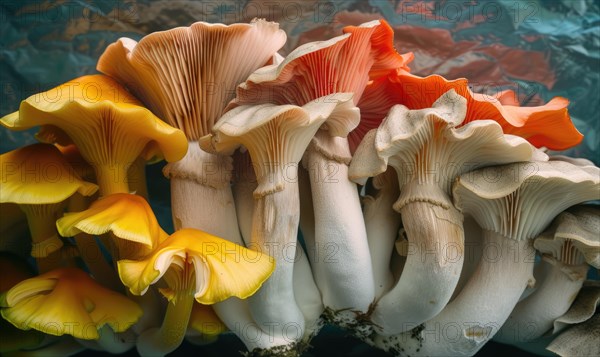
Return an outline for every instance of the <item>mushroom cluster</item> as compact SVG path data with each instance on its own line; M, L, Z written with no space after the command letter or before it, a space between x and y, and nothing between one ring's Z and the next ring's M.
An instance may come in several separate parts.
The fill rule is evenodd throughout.
M552 351L576 352L579 346L557 346L567 325L595 324L598 287L586 280L591 266L600 269L600 169L587 160L547 155L546 150L563 150L579 144L583 138L569 118L566 98L555 98L539 107L521 107L512 91L493 95L472 92L466 79L449 80L437 75L421 78L410 73L411 53L399 54L393 47L393 30L383 19L346 27L338 37L302 45L283 58L279 53L287 38L277 23L256 19L250 23L230 25L199 23L147 35L138 42L125 37L108 46L96 65L101 74L80 77L22 101L19 110L0 118L0 124L13 131L39 127L38 143L0 155L1 209L0 263L16 272L0 292L0 312L16 342L2 345L2 354L27 350L68 355L90 348L119 354L135 347L142 356L166 355L176 350L186 337L191 343L211 343L225 330L236 334L252 356L300 356L325 324L336 325L373 346L399 356L474 355L490 339L519 346L544 340ZM144 165L167 160L162 173L170 180L173 233L162 229L154 213ZM584 352L594 351L593 332L581 338ZM466 255L466 246L475 247L475 254Z

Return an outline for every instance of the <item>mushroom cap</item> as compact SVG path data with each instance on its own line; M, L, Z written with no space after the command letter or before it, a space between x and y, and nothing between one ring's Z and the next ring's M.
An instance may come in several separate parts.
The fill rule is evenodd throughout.
M600 282L596 280L587 280L584 283L582 288L566 313L555 320L552 334L555 334L572 325L579 324L586 321L592 317L600 303Z
M600 314L595 314L588 320L574 326L558 335L546 348L548 350L560 356L596 356L600 355L600 345L598 342L598 338L600 335Z
M81 270L73 268L61 268L21 282L0 296L1 313L3 317L17 327L24 330L35 329L51 335L58 335L68 334L77 338L89 340L99 338L98 330L107 324L116 332L124 332L142 316L142 309L135 303L124 296L102 286Z
M564 155L551 155L550 157L549 155L549 160L554 161L565 161L578 166L595 166L593 162L587 159L583 158L579 158L571 157Z
M554 221L552 226L547 233L541 235L534 240L534 247L542 253L551 255L552 257L570 265L577 265L586 262L600 270L600 208L589 206L577 206L559 214Z
M89 208L83 211L74 213L67 213L61 218L57 220L56 225L61 236L71 237L83 232L93 235L99 235L111 232L117 237L129 241L139 243L151 248L166 239L167 235L160 226L148 202L142 197L138 195L125 193L119 193L106 196L92 203Z
M349 178L361 184L368 178L385 171L388 165L396 169L400 187L410 182L427 183L439 185L449 196L452 183L456 177L465 172L480 167L511 162L530 160L534 153L534 148L522 138L504 134L499 124L491 120L480 120L464 125L467 100L451 89L439 98L430 109L411 110L401 104L393 106L388 115L377 129L367 134L356 151L349 169ZM399 209L409 197L402 198L401 188L401 200L394 205Z
M349 137L352 153L358 145L363 136L371 129L377 128L392 106L398 104L404 105L410 109L418 109L429 108L441 95L449 90L453 89L467 100L467 112L463 125L474 120L487 119L497 121L506 133L523 137L537 147L546 147L553 150L563 150L578 144L583 140L583 136L575 127L571 121L567 108L569 101L559 96L542 106L532 107L521 107L515 104L513 91L503 91L494 96L474 93L470 90L467 79L448 80L438 75L432 75L424 78L411 74L406 71L401 70L374 81L367 86L361 99L357 104L361 110L361 122L358 128L353 131Z
M95 193L98 189L97 185L82 180L65 159L57 148L49 144L33 144L0 155L0 174L2 186L0 190L0 203L8 202L20 204L30 204L34 205L60 203L77 192L85 196L89 196Z
M461 175L454 184L453 189L454 204L460 210L473 216L481 227L515 240L533 239L541 233L559 213L571 206L587 201L600 199L600 169L596 167L579 167L563 161L548 161L546 162L522 162L480 169Z
M33 95L21 102L19 111L8 115L0 119L1 124L11 129L26 129L36 126L52 125L67 134L76 145L85 159L93 165L108 164L129 164L144 152L150 157L158 150L162 153L167 161L176 161L181 159L187 151L187 140L182 132L164 123L147 109L142 106L140 102L110 77L102 75L88 75L70 81L43 93ZM53 127L46 127L48 131Z
M195 229L181 229L170 236L164 241L148 256L140 260L118 260L118 270L122 281L134 295L143 295L149 287L163 277L171 267L178 267L182 269L187 265L191 265L195 273L195 286L194 296L197 302L209 305L222 301L233 296L244 299L255 293L275 269L275 261L269 256L260 252L253 251L223 239ZM176 287L170 287L162 293L169 295L169 290L175 292Z
M344 34L325 41L312 42L301 45L289 54L282 63L268 66L259 69L249 76L247 80L238 87L237 96L227 108L227 110L239 105L267 103L303 105L318 98L337 92L354 93L355 104L359 99L363 90L370 79L377 78L399 68L407 69L406 65L413 58L412 53L403 56L397 53L393 46L393 29L383 20L376 20L357 26L348 26L343 29Z
M195 23L188 27L180 27L147 35L139 43L129 38L122 38L108 47L98 61L97 69L123 83L149 107L154 113L173 126L183 130L191 141L208 134L213 125L222 114L225 106L235 96L235 87L247 78L250 73L271 61L273 54L285 44L286 34L276 23L255 19L249 24L235 24L227 26L222 24Z
M311 101L303 106L264 104L240 106L229 111L213 127L214 134L200 139L200 145L203 150L230 153L242 145L249 151L259 183L256 193L260 195L270 192L281 191L287 181L278 170L284 170L289 165L297 165L311 140L321 125L327 120L334 124L342 120L358 122L359 114L352 101L352 93L336 93ZM337 128L333 124L330 129L335 132ZM276 177L265 177L275 173Z

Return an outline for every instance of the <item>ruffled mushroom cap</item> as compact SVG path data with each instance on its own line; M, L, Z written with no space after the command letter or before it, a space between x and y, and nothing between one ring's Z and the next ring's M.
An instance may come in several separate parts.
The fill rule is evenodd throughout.
M101 235L110 232L115 236L123 240L141 244L145 246L142 251L154 248L167 237L167 233L162 230L148 202L143 197L133 194L122 193L110 195L93 202L87 210L74 213L67 213L55 223L61 236L69 237L74 236L82 232L93 235ZM145 254L138 251L137 254Z
M456 177L463 173L483 166L529 160L534 153L533 147L523 139L514 136L504 135L501 128L496 122L489 120L480 120L464 125L467 101L452 89L438 99L430 109L412 110L402 105L394 105L379 128L368 133L354 155L349 172L350 179L363 184L368 178L386 171L388 164L396 169L401 192L400 197L394 206L397 211L409 202L417 200L436 203L446 208L450 203L449 198L441 197L433 191L424 189L418 190L418 186L427 184L439 186L446 194L450 194L452 183ZM413 190L401 190L408 182L417 183L417 188Z
M210 133L210 129L222 114L225 106L234 96L234 87L247 78L250 73L268 63L275 52L285 44L286 36L276 23L259 20L254 20L249 24L235 24L228 26L221 24L195 23L188 27L180 27L166 31L152 33L144 37L139 43L129 38L122 38L108 47L98 61L97 69L123 83L156 114L171 125L184 131L189 140L195 140Z
M18 204L28 204L32 205L51 204L62 202L77 192L85 196L91 195L97 191L98 187L94 184L82 180L68 163L57 148L48 144L34 144L0 155L0 173L2 185L0 192L0 202L10 202Z
M413 58L412 53L400 56L393 47L393 29L383 20L376 20L357 26L348 26L343 29L344 34L325 41L311 42L298 47L288 55L282 63L261 68L248 77L247 81L238 87L236 98L227 108L239 105L265 103L288 104L303 105L318 98L334 93L354 93L354 101L357 102L369 80L383 76L393 70L400 68L407 69L406 65Z
M555 320L552 333L556 334L570 326L582 323L590 319L594 314L600 303L600 282L596 280L588 280L584 282L583 286L567 312Z
M522 162L476 170L462 175L454 184L453 195L457 208L472 215L482 228L516 240L532 239L541 233L558 214L573 205L587 201L600 199L600 169L596 167L579 167L563 161L550 161L546 162Z
M0 331L2 331L2 338L0 338L0 353L4 354L11 351L34 348L41 344L45 336L37 331L25 331L18 329L10 323L4 319L0 319ZM0 293L5 292L20 282L34 276L33 272L26 262L11 254L4 252L0 252L0 272L2 272L2 277L0 280Z
M150 285L154 284L164 276L169 287L161 289L161 293L170 299L174 298L180 289L192 289L197 302L209 305L222 301L233 296L244 299L255 293L274 270L276 264L268 255L253 251L225 240L195 229L181 229L170 236L157 247L153 253L139 261L129 260L118 260L118 270L122 281L134 295L141 295L146 292Z
M547 350L553 352L562 357L573 356L596 356L600 355L600 344L598 344L598 336L600 336L600 314L596 314L586 321L580 324L574 326L568 330L562 333L547 346Z
M578 144L583 140L583 135L574 127L567 110L568 100L561 97L554 98L545 105L536 107L519 107L514 100L514 93L506 91L495 97L471 92L466 79L448 80L438 75L434 75L422 78L401 70L396 73L372 82L366 89L358 105L361 110L361 124L349 137L352 151L357 147L361 139L368 131L377 127L393 105L398 104L404 105L410 109L418 109L429 108L441 95L449 90L453 89L467 100L467 111L462 126L474 120L489 119L498 122L506 133L523 137L537 147L546 147L553 150L563 150Z
M159 149L167 161L176 161L182 158L187 150L187 142L182 132L162 122L114 80L104 75L90 75L75 79L43 93L31 96L22 102L19 111L8 115L0 119L1 124L11 129L21 130L49 124L59 128L67 134L77 146L85 160L94 167L102 190L107 192L107 187L126 184L127 167L142 153L152 153Z
M96 185L82 180L68 163L56 147L49 144L34 144L0 155L0 174L2 185L0 192L0 203L17 203L26 214L32 241L31 255L37 258L44 258L62 247L63 243L57 234L54 225L57 216L63 208L66 200L77 192L85 197L93 194L99 189ZM49 266L45 266L41 269L51 268Z
M352 95L344 93L336 93L310 102L303 106L265 104L240 106L226 113L213 128L214 134L205 137L199 142L204 151L215 151L223 153L232 153L237 148L242 145L247 148L250 154L259 184L255 192L255 197L261 197L269 193L281 191L289 178L284 171L287 165L297 165L311 140L321 125L327 120L332 123L358 118L358 112L351 101ZM336 131L335 124L331 124L331 130Z
M543 234L534 240L534 247L543 254L558 260L566 265L565 270L570 266L577 266L586 263L600 270L600 210L591 206L582 206L573 208L560 214L553 223L554 227L553 234ZM586 278L583 275L580 279Z
M142 311L139 306L122 295L103 287L82 271L74 268L61 268L21 282L0 296L1 315L17 327L24 330L34 329L52 335L60 336L67 333L77 338L88 340L101 338L97 331L105 325L109 326L116 332L124 332L141 317Z

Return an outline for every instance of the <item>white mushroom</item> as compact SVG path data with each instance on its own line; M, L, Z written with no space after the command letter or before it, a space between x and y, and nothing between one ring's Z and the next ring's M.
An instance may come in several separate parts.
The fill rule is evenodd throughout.
M587 274L590 265L600 269L600 209L589 207L578 207L562 213L557 217L552 227L534 240L534 246L542 255L542 263L548 271L538 288L529 296L518 303L506 322L494 339L504 343L526 342L536 339L552 328L555 320L567 312L582 286Z
M464 212L472 215L483 229L483 255L478 267L461 293L436 317L408 332L388 338L384 337L375 337L375 344L387 350L399 351L411 355L452 355L471 356L493 337L509 316L527 285L533 282L533 270L535 254L531 240L541 233L550 223L554 217L572 205L599 198L600 188L600 169L581 168L565 162L552 161L548 162L523 162L476 170L462 175L454 185L453 195L456 206Z
M352 103L350 94L339 93L312 101L303 106L263 104L254 106L241 106L228 111L213 128L213 134L202 139L199 144L206 150L230 153L241 145L246 147L254 164L258 185L254 193L255 203L249 247L267 253L277 261L275 272L256 294L249 298L250 310L254 319L266 335L271 336L270 345L259 347L268 349L275 348L279 353L292 348L304 335L304 317L295 299L293 281L297 241L297 233L300 211L297 180L298 163L315 133L326 119L343 115L358 117L358 112Z
M394 106L379 127L367 134L357 149L349 171L350 177L357 182L363 182L366 178L385 171L388 164L394 168L398 176L400 194L393 206L401 215L403 224L411 249L399 280L393 288L378 301L371 317L372 322L380 327L377 332L386 336L401 333L437 315L449 301L459 279L463 262L464 236L462 225L463 217L451 202L450 187L455 177L471 169L495 164L528 160L533 156L534 148L522 138L504 135L499 124L490 120L477 120L457 128L465 120L466 100L452 89L436 101L431 109L411 110L401 105ZM373 256L374 261L387 258Z

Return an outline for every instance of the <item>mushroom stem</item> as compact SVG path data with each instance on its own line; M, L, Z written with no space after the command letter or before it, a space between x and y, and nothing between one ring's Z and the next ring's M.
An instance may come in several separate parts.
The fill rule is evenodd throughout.
M194 296L195 276L194 268L185 263L186 266L181 269L173 269L172 267L165 277L168 285L180 290L175 290L175 295L169 300L163 322L160 328L154 328L144 331L138 338L136 347L138 352L142 357L147 356L163 356L173 351L180 346L185 336L192 309L195 302Z
M32 240L32 244L31 255L36 258L39 274L44 273L61 266L61 259L60 248L64 245L56 229L57 212L62 212L63 202L54 204L42 204L38 205L30 204L25 204L19 205L26 215Z
M261 329L271 336L281 337L289 344L299 341L303 336L305 327L304 317L295 300L294 291L293 276L297 245L297 234L299 218L299 194L297 185L289 182L283 186L281 191L271 192L266 191L255 192L255 203L251 238L249 244L249 248L268 254L276 261L276 269L271 276L256 293L248 299L251 312L254 319ZM278 172L273 176L266 172L267 177L297 177L297 164L281 167L285 172Z
M317 285L322 294L324 306L336 310L348 309L366 312L374 299L374 291L373 276L365 226L356 184L348 179L348 162L338 161L335 155L327 155L319 145L331 146L326 151L332 153L343 152L338 158L345 156L350 157L347 138L332 137L322 130L315 135L319 138L319 144L315 145L315 138L306 152L304 159L309 172L315 221L315 237L313 246L307 246L307 248Z
M379 300L372 316L372 321L382 329L378 333L389 336L407 331L437 315L448 303L459 279L463 261L464 233L462 227L463 216L447 199L443 199L445 193L436 185L419 185L413 182L404 186L398 202L402 202L402 197L423 197L415 195L419 192L426 192L431 195L438 193L439 199L427 201L422 199L407 203L399 209L409 243L406 262L399 280L395 286Z
M129 193L129 189L127 175L128 167L116 164L100 164L94 166L96 174L96 178L99 189L100 197L105 197L112 194L119 193Z
M74 236L74 239L81 257L94 278L103 285L113 290L123 292L124 288L116 272L107 261L104 257L102 252L93 236L86 233L82 232ZM85 197L79 194L75 194L69 199L68 208L68 212L79 212L87 209L87 201Z
M508 343L528 342L538 338L553 327L554 320L566 313L583 285L589 266L585 264L574 266L569 266L551 257L544 256L541 262L549 271L540 285L531 295L518 303L508 319L494 338L497 342Z
M299 307L303 314L306 328L304 334L304 338L307 342L318 333L321 326L321 315L323 311L323 306L320 293L314 281L310 265L305 252L301 247L297 247L294 260L293 275L294 296ZM253 193L256 189L258 184L249 156L245 158L246 162L240 162L246 166L236 169L238 179L233 189L236 205L238 219L241 233L244 240L250 242L252 231L252 219L254 212L254 201ZM307 174L301 167L297 166L300 183L302 180L302 173ZM299 192L302 192L301 184L299 184ZM310 194L309 188L304 193ZM308 176L304 178L308 181ZM311 218L312 216L312 206L311 208Z
M443 310L439 315L419 326L413 325L413 330L390 337L378 336L375 340L375 345L388 351L394 349L410 356L441 356L445 355L472 356L487 342L493 337L507 319L528 284L532 283L535 252L529 240L517 241L488 230L483 231L483 255L478 267L461 293L450 303Z
M163 356L173 351L180 346L184 338L193 305L195 301L193 295L189 294L178 298L176 302L172 301L169 302L162 326L158 329L152 329L145 332L139 336L137 344L137 349L141 356Z
M232 166L230 157L204 152L196 142L190 142L186 156L180 161L168 164L163 170L164 175L169 177L171 182L171 194L173 218L174 225L176 230L183 228L194 228L202 230L210 234L221 237L237 244L243 245L239 231L233 197L229 183L231 175Z
M375 292L375 298L378 299L392 288L394 282L394 278L390 269L390 265L395 243L401 223L401 216L393 209L393 205L399 194L395 171L391 170L379 176L385 175L385 178L374 179L381 182L381 186L375 188L379 191L373 196L365 196L363 199L363 208L367 237L373 272Z

